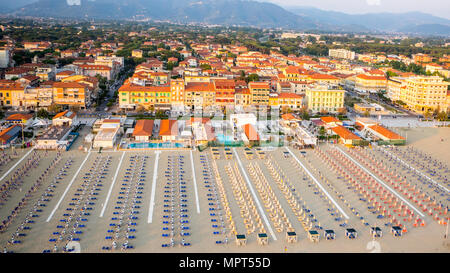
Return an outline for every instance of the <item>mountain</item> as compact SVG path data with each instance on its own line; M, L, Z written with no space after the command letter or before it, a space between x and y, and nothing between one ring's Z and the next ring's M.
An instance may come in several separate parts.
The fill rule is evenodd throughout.
M309 7L300 7L286 7L286 9L298 15L315 22L321 21L324 24L339 26L351 26L363 28L375 31L386 32L405 32L409 33L408 29L415 27L427 25L427 29L432 31L428 33L426 32L422 34L446 35L446 31L444 26L450 26L450 20L443 18L420 12L394 13L382 13L352 14L348 14L340 12L320 10L320 9Z
M300 29L319 28L320 24L314 23L310 20L294 14L274 4L261 2L241 0L126 0L80 0L80 5L68 5L66 0L41 0L27 5L14 11L13 15L22 16L81 18L116 19L145 18L182 23L199 23L229 25L251 26L260 27L279 27L295 29Z
M411 26L405 27L399 30L400 31L404 33L423 35L441 35L450 36L450 26L446 25L436 24L420 24L422 25Z
M8 12L13 11L13 10L23 6L37 1L38 0L13 0L15 1L9 0L0 0L0 5L2 13L3 12Z
M450 20L419 12L397 13L372 13L352 15L340 12L322 10L310 7L287 7L283 8L275 4L250 0L14 0L0 0L0 5L6 7L0 13L7 13L18 16L26 16L64 18L117 19L148 19L162 21L168 21L176 23L190 23L222 25L248 26L266 28L279 28L301 30L314 30L352 32L391 32L412 33L424 35L448 35L448 28L450 24ZM17 8L18 4L26 4L22 7Z

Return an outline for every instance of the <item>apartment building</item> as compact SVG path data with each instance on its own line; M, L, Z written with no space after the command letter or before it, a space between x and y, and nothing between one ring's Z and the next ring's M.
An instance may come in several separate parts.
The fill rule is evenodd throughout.
M329 56L333 58L346 59L354 60L355 58L355 52L349 50L343 49L329 49Z
M325 111L335 113L340 109L344 107L344 102L345 90L337 86L321 85L312 85L306 92L306 99L308 107L312 112L320 112Z
M171 108L171 90L170 86L143 86L131 84L126 84L119 88L119 102L120 108L129 109L135 109L139 106L143 106L147 109L166 110Z
M439 107L442 110L446 111L448 107L447 100L447 92L449 83L444 81L442 77L436 76L422 76L418 77L413 77L405 79L405 96L403 100L411 110L421 113L428 111L432 111Z
M251 97L250 101L252 105L259 106L268 106L269 104L270 84L266 82L250 82L248 85Z

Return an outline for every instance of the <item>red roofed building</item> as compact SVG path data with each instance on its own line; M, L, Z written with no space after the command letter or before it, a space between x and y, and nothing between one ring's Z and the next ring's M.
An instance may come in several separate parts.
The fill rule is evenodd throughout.
M358 90L370 92L376 92L382 90L386 90L387 88L387 78L384 76L373 76L364 74L360 74L355 77L355 88Z
M230 105L234 105L235 99L235 84L234 80L216 80L212 83L214 84L216 105L225 106Z
M350 131L346 128L340 125L337 126L330 129L334 132L334 133L340 137L340 142L345 145L358 145L362 140L360 137Z
M17 124L27 124L34 119L32 114L26 114L16 113L18 114L13 114L9 116L5 119L8 123Z
M154 124L154 120L138 120L136 124L132 135L135 139L137 141L148 141L152 138Z
M85 64L87 65L79 65L82 75L95 77L97 74L108 79L106 80L111 80L112 76L112 68L108 66L104 65L89 65Z
M242 126L244 132L250 144L258 144L260 140L260 138L257 132L253 126L254 125L248 124L246 124Z
M391 131L384 127L377 124L377 125L368 126L367 128L369 132L380 138L384 141L388 142L390 144L398 145L402 145L406 144L406 139L403 137Z
M178 126L177 120L161 120L160 122L160 126L159 137L160 137L162 141L172 141L176 140L177 136L179 135Z

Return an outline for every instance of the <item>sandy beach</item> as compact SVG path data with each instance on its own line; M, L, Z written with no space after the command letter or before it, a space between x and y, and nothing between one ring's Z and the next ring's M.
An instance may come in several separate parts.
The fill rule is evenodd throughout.
M264 151L264 159L258 156L259 150L252 148L253 158L248 158L245 148L231 148L232 159L226 159L224 148L218 148L220 159L213 159L210 147L204 151L118 151L88 152L73 150L62 153L60 159L45 176L43 182L28 198L26 203L0 236L0 247L15 252L53 252L56 244L58 253L72 239L77 239L83 252L286 252L450 252L450 246L443 238L446 226L439 221L449 216L443 209L449 206L450 128L420 128L416 129L399 129L408 133L408 144L402 148L378 147L349 149L343 146L320 145L319 149L296 150L290 146ZM56 156L56 151L35 151L40 155L37 166L27 171L20 188L10 190L9 196L0 209L0 220L5 220L40 175L44 173ZM392 202L399 200L399 214L415 214L411 222L401 215L395 218L407 229L401 238L391 235L390 216L382 217L371 208L370 195L396 216L396 206ZM9 171L20 160L15 169L20 168L33 153L28 150L17 150L18 155L0 168L1 184L10 179L15 170ZM361 190L350 185L351 181L329 164L328 157L342 168L341 172L355 173L374 182L366 184L355 175L354 180L361 184ZM238 246L231 228L230 213L237 233L246 235L246 246ZM370 227L380 227L384 236L375 239L379 244L372 248L373 239L370 233ZM297 242L288 244L286 234L289 228L297 234ZM267 245L258 244L258 232L265 231L268 241ZM319 242L313 242L308 238L310 230L316 230L320 236ZM324 230L333 230L336 236L335 240L324 240ZM346 238L347 227L357 230L357 239ZM173 211L174 246L170 246L171 216ZM305 227L300 219L299 206L304 210L308 223ZM414 219L418 216L426 225L414 227ZM254 225L253 231L246 226L249 218ZM422 156L415 156L411 147L422 152ZM380 173L370 167L379 163ZM412 192L420 203L408 198ZM132 247L122 250L125 241ZM292 205L294 199L298 201L297 209ZM250 216L243 216L247 208ZM113 240L118 248L113 250ZM370 189L365 195L360 192ZM16 243L11 244L12 235ZM181 245L183 238L186 246ZM436 212L440 220L435 219Z

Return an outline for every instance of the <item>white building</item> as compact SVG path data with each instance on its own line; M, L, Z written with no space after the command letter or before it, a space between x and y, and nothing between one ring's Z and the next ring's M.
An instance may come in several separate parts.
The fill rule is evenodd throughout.
M0 68L7 68L9 66L10 62L10 53L8 49L0 49Z
M122 131L120 119L105 119L102 123L97 134L94 139L93 148L113 148L117 143L119 139L119 137L122 133Z
M335 58L345 59L349 59L351 60L355 59L355 52L344 49L330 49L329 52L329 56Z

